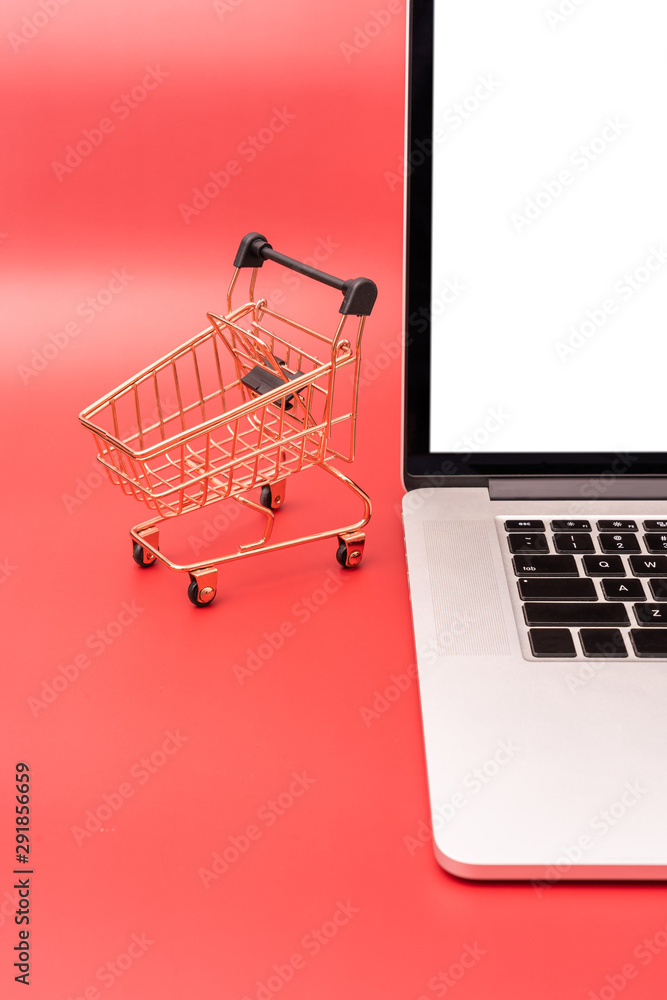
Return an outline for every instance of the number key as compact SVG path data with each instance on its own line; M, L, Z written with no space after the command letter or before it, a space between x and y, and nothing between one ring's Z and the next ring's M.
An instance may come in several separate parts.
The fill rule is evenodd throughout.
M644 535L644 539L647 547L650 552L658 552L667 551L667 533L658 534L649 533Z
M555 533L554 538L556 547L559 552L594 552L595 548L590 534L578 533L569 534L565 533Z
M641 552L641 548L639 544L638 540L634 534L613 533L603 533L599 535L600 546L604 552L615 552L619 551L634 552Z

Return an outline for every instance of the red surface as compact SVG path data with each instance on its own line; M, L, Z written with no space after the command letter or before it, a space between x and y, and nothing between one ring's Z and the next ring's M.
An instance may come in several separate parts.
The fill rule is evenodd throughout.
M5 45L0 72L4 125L2 253L5 266L2 389L3 535L1 580L4 652L1 746L0 995L25 995L11 968L18 929L12 922L13 764L27 759L33 774L32 989L33 1000L110 996L122 1000L228 1000L271 997L424 1000L454 991L440 975L452 967L458 997L609 997L624 991L622 966L633 962L627 997L663 996L667 949L635 952L645 938L660 942L667 921L663 886L556 885L540 894L529 885L476 885L450 878L437 867L430 846L407 848L429 815L417 691L413 680L393 703L377 699L414 661L399 512L401 196L384 175L398 169L402 146L404 15L381 16L382 30L358 33L375 16L361 0L193 2L26 3L5 0L0 16ZM141 507L95 477L93 444L76 420L79 409L203 327L206 310L219 309L239 236L256 227L283 251L302 257L327 244L325 267L343 276L364 271L378 282L381 299L367 330L355 476L376 504L363 567L353 574L338 569L331 541L235 564L223 571L216 605L199 612L185 598L186 579L159 567L144 573L130 559L127 528L144 516ZM310 516L335 525L342 503L312 472L290 482L284 527ZM286 294L283 309L333 317L339 297L323 288L290 290L267 265L266 280ZM240 165L225 188L186 222L179 207L232 159ZM293 117L251 161L243 142L271 124L276 109ZM70 173L54 167L89 129L99 143ZM122 95L141 85L149 66L168 74L124 115ZM186 531L224 549L236 530L200 525ZM117 619L126 603L139 609L108 646L95 635ZM124 269L126 283L98 313L86 306ZM43 22L44 3L53 14L25 43L15 40L26 16ZM89 837L80 831L107 800L116 808ZM235 837L240 856L211 879L216 852L232 858Z

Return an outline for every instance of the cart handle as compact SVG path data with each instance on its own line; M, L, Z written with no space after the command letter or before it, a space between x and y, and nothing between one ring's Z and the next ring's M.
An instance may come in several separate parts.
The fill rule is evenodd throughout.
M252 232L244 236L240 244L234 263L235 268L261 268L265 260L271 260L317 281L335 288L344 293L344 298L339 311L343 315L370 316L377 297L377 288L374 282L368 278L340 279L275 251L262 234Z

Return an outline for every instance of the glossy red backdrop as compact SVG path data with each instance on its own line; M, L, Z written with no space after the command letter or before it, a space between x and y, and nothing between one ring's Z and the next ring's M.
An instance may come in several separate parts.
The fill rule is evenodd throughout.
M405 13L400 2L225 0L160 1L6 0L0 13L3 144L0 254L4 263L2 407L3 531L0 572L4 640L0 786L0 994L22 996L24 987L15 981L14 764L26 760L32 772L31 994L35 1000L145 1000L348 997L408 1000L441 997L609 997L622 990L622 965L633 961L641 976L628 981L627 996L659 997L667 960L658 945L645 964L633 952L667 924L661 886L475 885L452 879L437 867L427 840L428 807L399 510L400 365L402 200L398 176L402 151ZM75 418L84 406L204 326L206 311L220 309L238 240L253 228L265 233L276 248L346 277L361 272L377 280L381 297L366 334L355 476L375 501L363 568L348 575L338 568L330 542L235 564L221 574L218 601L205 612L189 606L182 579L161 567L144 574L130 560L127 529L143 512L95 473L93 445ZM308 472L291 485L284 525L338 518L347 503ZM284 310L328 322L338 309L338 294L303 282L294 290L266 265L267 290L284 292ZM182 532L185 553L231 545L240 524L210 510Z

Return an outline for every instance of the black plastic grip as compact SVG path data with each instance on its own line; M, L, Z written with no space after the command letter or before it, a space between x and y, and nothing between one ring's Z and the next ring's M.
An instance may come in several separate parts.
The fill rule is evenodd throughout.
M289 268L305 276L337 289L343 293L344 297L339 312L344 315L370 316L377 297L377 288L374 282L368 278L340 279L275 251L271 245L262 234L251 232L242 239L233 264L238 268L250 267L257 268L261 267L265 260L270 260Z

